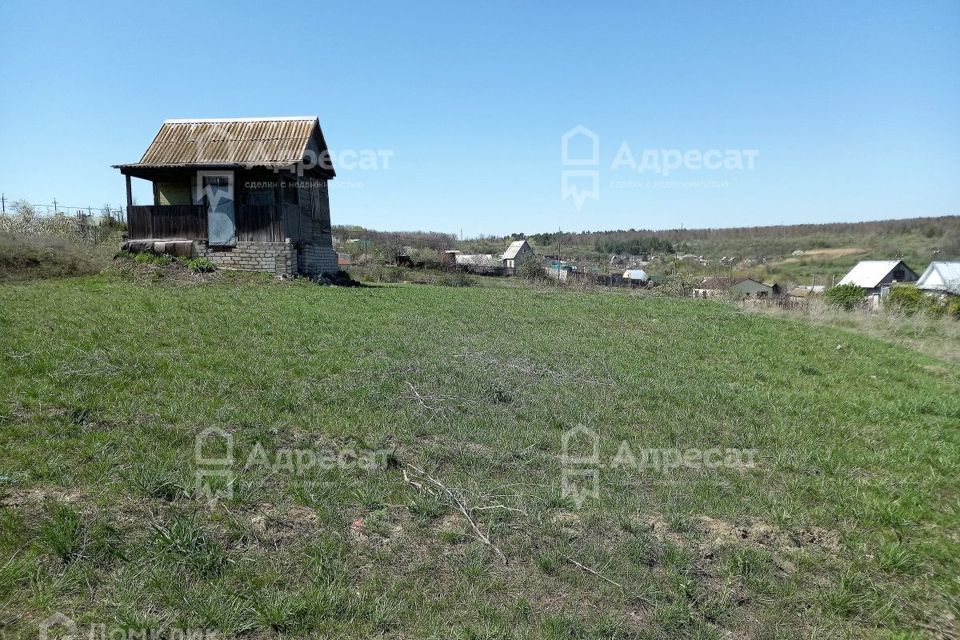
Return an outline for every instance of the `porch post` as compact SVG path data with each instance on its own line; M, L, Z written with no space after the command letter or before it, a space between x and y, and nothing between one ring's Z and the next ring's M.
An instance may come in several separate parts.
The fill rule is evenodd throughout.
M125 175L126 189L126 194L127 212L129 216L129 210L132 205L132 198L131 179L131 175Z

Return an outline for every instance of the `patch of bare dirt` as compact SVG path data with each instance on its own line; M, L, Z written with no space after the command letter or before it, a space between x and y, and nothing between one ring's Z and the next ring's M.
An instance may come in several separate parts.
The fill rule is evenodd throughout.
M440 532L462 535L466 535L468 531L468 523L465 517L459 513L450 513L439 519L437 526Z
M669 524L660 514L654 514L648 518L646 523L652 536L659 541L668 541L677 544L682 542L681 537L676 533L671 531Z
M271 504L263 504L251 515L250 522L253 530L260 542L275 546L279 546L292 540L308 538L316 529L318 518L316 512L309 507L293 505L284 511Z
M402 520L402 515L393 513L393 509L373 512L363 515L358 515L352 519L348 527L348 533L351 540L360 547L379 548L390 547L402 539L407 528Z
M573 540L579 538L583 535L583 525L581 516L578 513L562 510L551 517L551 522L557 526L561 534L569 540Z
M0 507L16 507L40 505L48 501L53 501L67 503L76 503L82 496L80 492L41 488L32 489L18 489L0 490Z
M781 529L771 524L755 519L741 523L737 523L701 515L697 521L696 529L702 534L703 540L700 544L701 552L711 552L724 547L743 545L762 548L775 552L790 550L820 551L833 554L838 552L840 547L840 536L838 532L817 527L804 527L793 529ZM655 514L646 518L646 523L651 533L657 540L668 541L679 544L683 542L682 537L671 530L668 522L661 515Z
M781 551L790 549L820 551L831 553L839 551L840 541L838 532L815 527L808 527L784 530L758 520L753 520L742 524L738 524L702 515L699 520L701 530L705 535L706 543L716 547L734 544L742 544L764 548L774 551Z

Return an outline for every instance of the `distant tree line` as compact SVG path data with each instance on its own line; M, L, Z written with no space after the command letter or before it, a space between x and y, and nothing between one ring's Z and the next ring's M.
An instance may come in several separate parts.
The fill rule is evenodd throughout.
M454 234L424 231L378 231L357 226L343 225L333 225L331 234L342 243L352 239L356 239L373 246L401 246L416 249L428 249L439 251L455 248L458 240Z
M666 238L646 236L627 236L615 237L597 240L595 244L595 250L601 253L618 254L630 254L637 255L653 253L674 253L673 243Z

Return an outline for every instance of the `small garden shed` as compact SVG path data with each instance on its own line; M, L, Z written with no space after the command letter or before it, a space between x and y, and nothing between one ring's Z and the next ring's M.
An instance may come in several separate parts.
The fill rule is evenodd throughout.
M332 244L328 183L335 174L317 117L293 117L166 120L138 163L115 165L126 178L128 217L128 247L159 251L175 249L178 253L206 257L221 267L286 274L319 274L337 272L337 256ZM153 205L134 205L131 184L131 177L151 181L153 188Z

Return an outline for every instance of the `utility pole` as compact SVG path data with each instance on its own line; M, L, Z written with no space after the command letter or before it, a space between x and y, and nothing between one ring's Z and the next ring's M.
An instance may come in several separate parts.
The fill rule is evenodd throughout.
M2 213L4 214L6 213L5 208L5 194L0 194L0 207L2 207Z
M58 214L57 202L56 198L53 198L53 203L54 211L55 215Z

